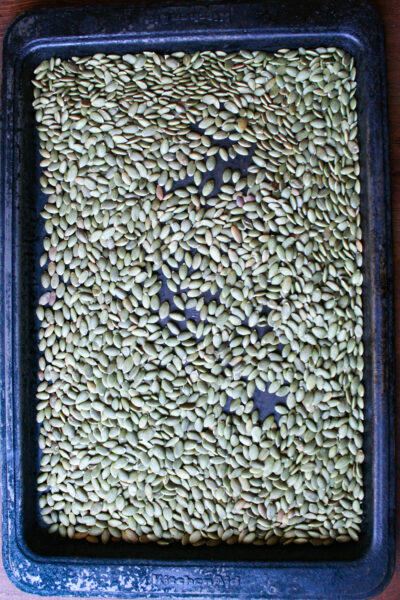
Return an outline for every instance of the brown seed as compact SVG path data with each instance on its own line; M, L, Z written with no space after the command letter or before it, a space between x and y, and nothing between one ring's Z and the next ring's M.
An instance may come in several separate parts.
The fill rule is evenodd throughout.
M73 536L73 539L83 539L87 537L87 533L85 532L75 532Z
M122 532L122 539L127 542L134 543L136 543L137 542L139 538L138 538L137 534L130 529L127 529Z
M160 200L162 200L164 197L164 193L163 188L159 185L157 185L156 190L156 197Z
M40 297L38 302L40 306L41 305L45 305L48 304L51 296L51 292L47 291Z
M238 129L241 133L242 132L246 129L247 125L247 119L244 117L240 117L238 121Z
M110 539L110 534L108 530L107 529L103 531L101 535L101 540L103 544L106 544Z
M241 243L242 241L242 236L238 228L234 225L232 226L231 227L231 231L232 235L236 242Z
M53 306L56 300L56 292L54 290L50 292L49 302L48 300L48 302L50 306Z
M234 250L230 249L228 251L228 255L231 262L237 262L238 260L238 256L236 252Z
M277 513L276 520L284 525L288 525L290 521L291 514L290 510L288 513L285 513L282 509Z
M284 517L284 512L285 511L281 510L277 513L276 519L278 522L282 522L282 521Z
M234 507L232 512L235 513L239 512L245 507L246 503L247 502L243 499L237 501Z
M242 196L238 196L236 199L236 203L238 207L243 207L244 203L244 200Z

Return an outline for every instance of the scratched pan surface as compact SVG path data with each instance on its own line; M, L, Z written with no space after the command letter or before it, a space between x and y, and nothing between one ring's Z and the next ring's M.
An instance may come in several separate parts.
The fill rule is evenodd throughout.
M390 578L394 553L393 514L392 381L393 377L389 200L388 195L387 144L383 39L380 23L372 9L359 0L297 1L271 0L267 3L185 3L140 4L122 8L45 9L20 16L11 26L5 38L3 66L3 110L1 180L1 321L2 333L0 390L2 407L2 442L3 562L12 581L22 589L37 594L152 598L303 599L364 598L376 594ZM104 52L124 54L128 52L221 49L227 50L314 47L322 45L342 47L355 57L357 69L362 191L362 221L364 252L363 284L365 367L365 514L360 541L317 548L310 546L258 547L224 544L215 548L124 544L94 545L48 535L39 518L35 491L38 462L38 432L35 420L35 394L37 363L37 327L34 310L39 291L37 265L43 231L38 214L45 200L39 189L39 159L32 107L32 71L39 62L52 56L66 57ZM257 400L263 414L273 410L274 398L266 397Z

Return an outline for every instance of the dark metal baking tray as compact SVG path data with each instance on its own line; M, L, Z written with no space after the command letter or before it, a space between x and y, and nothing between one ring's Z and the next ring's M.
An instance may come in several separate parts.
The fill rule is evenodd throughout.
M382 28L375 12L366 4L357 0L310 0L306 2L273 0L266 2L141 3L123 7L91 7L37 10L18 17L9 28L4 40L1 160L1 359L3 558L7 573L18 587L36 594L154 598L304 599L365 598L379 592L390 579L394 554L393 506L392 380L393 369L389 195L388 186L385 70ZM40 522L37 508L36 479L38 464L37 426L35 420L35 395L37 364L37 346L34 310L40 284L37 266L42 232L39 214L44 199L39 187L39 162L32 104L32 73L36 65L49 56L65 57L103 52L115 53L212 49L270 49L337 45L354 55L357 68L362 197L362 224L364 249L363 286L365 365L365 514L360 541L326 547L299 546L267 547L224 545L215 548L124 544L96 545L50 536Z

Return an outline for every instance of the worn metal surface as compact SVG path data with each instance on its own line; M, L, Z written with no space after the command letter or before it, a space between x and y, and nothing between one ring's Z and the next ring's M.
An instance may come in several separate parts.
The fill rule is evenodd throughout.
M304 4L296 2L245 3L145 4L121 8L100 8L68 9L31 13L17 20L7 34L4 48L1 196L2 270L3 338L1 374L3 453L3 559L10 578L24 590L41 594L176 598L362 598L378 592L390 576L393 552L392 373L390 266L390 231L386 145L385 91L382 32L374 12L361 2L344 1L318 2L313 0ZM363 295L366 325L365 339L366 351L365 521L360 543L324 548L255 548L239 546L221 546L215 549L124 545L96 546L54 538L41 529L37 518L35 488L37 461L37 432L34 419L35 370L35 345L33 319L35 284L35 248L40 229L38 215L40 200L30 81L33 66L48 56L84 55L98 51L123 52L129 51L222 48L226 49L295 47L299 46L338 45L355 55L358 70L362 195L362 220L365 254Z

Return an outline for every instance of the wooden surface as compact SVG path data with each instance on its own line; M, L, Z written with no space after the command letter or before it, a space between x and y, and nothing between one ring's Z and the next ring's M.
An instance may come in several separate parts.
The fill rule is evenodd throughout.
M381 15L385 26L386 42L389 107L389 129L390 133L392 216L394 272L395 292L395 314L397 322L400 309L400 162L400 0L371 0ZM5 31L12 20L23 11L42 7L67 6L87 4L111 4L113 0L84 2L77 0L0 0L0 39L2 40ZM400 600L400 519L398 517L396 527L397 547L395 572L392 580L386 589L375 599L384 600ZM15 587L8 579L2 566L0 556L0 600L27 600L40 597L26 594ZM396 378L399 382L400 364L400 332L398 328L396 339ZM396 454L397 494L400 499L400 476L399 470L400 458L400 442ZM400 412L398 410L396 432L400 432ZM400 517L400 500L396 514ZM122 5L125 0L117 0L116 4Z

